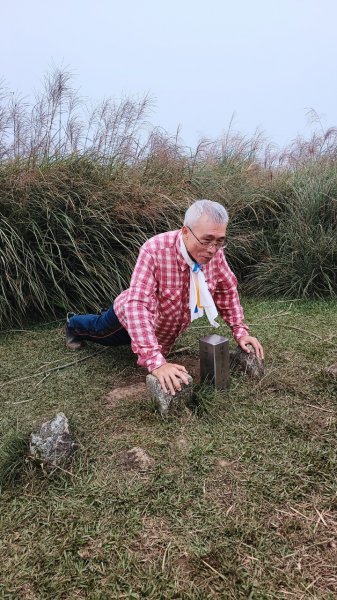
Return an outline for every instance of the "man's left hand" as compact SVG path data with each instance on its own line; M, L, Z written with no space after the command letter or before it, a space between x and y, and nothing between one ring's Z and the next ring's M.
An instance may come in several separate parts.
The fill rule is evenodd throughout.
M249 346L250 344L253 348L257 357L263 359L264 359L264 353L263 348L259 341L254 337L248 335L242 337L237 340L238 345L246 352L248 353L252 352Z

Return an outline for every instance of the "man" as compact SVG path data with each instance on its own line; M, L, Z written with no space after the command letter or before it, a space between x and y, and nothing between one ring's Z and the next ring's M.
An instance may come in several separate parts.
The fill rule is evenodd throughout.
M198 200L187 210L182 229L160 234L151 238L141 247L129 288L121 293L108 310L99 315L69 315L65 329L67 346L71 349L78 349L84 339L107 345L131 344L133 352L138 355L138 363L158 378L164 391L172 394L181 389L181 380L187 384L186 370L184 366L165 360L177 337L188 327L189 323L205 313L211 325L215 327L219 325L215 320L219 312L231 329L235 340L244 351L250 352L252 347L258 357L263 358L263 348L257 339L249 335L248 327L243 321L243 312L238 295L236 278L230 269L224 256L228 218L227 212L221 204L208 200Z

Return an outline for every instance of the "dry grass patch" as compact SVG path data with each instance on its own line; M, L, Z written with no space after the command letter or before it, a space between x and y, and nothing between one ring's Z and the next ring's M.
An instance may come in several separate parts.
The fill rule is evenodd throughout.
M173 539L172 533L166 520L158 516L154 516L144 515L142 519L142 529L139 538L130 548L137 554L139 560L143 562L152 562L157 560L160 555L163 556L166 549Z
M276 529L277 535L284 543L287 548L287 552L282 558L278 558L275 562L275 568L287 574L297 571L303 581L297 588L292 590L293 594L303 598L316 597L320 598L333 597L337 594L337 514L336 507L328 506L322 506L322 498L313 496L312 501L294 505L289 505L277 511L270 520L270 526Z

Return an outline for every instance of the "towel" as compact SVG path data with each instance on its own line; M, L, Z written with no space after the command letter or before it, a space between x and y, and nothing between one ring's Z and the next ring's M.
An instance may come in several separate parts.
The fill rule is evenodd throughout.
M202 265L190 258L187 251L182 236L181 238L181 251L184 259L190 268L190 286L189 307L191 311L191 321L192 321L203 316L205 312L210 324L214 327L219 327L219 324L214 320L218 315L216 307L207 285L202 269Z

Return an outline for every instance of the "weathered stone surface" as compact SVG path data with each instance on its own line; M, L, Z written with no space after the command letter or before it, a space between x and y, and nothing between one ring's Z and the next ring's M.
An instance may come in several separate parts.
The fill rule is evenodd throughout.
M46 468L52 468L56 466L66 465L75 449L76 445L70 433L68 419L61 411L55 418L42 424L39 431L30 435L30 456L44 464Z
M121 457L123 463L126 468L131 469L135 469L141 471L146 471L154 466L154 459L143 449L139 447L135 447L123 453Z
M324 371L326 374L333 378L337 379L337 363L334 364L330 366L325 368Z
M155 402L161 416L166 417L168 413L169 409L173 410L173 408L179 409L190 404L192 399L193 383L193 379L189 374L187 377L189 382L186 386L181 380L181 391L176 391L175 397L168 393L164 393L158 378L150 374L146 378L146 383L149 394Z
M253 350L249 353L247 353L238 346L234 351L230 351L230 369L231 373L241 372L251 378L258 380L260 380L264 374L264 363L263 359L258 358Z

